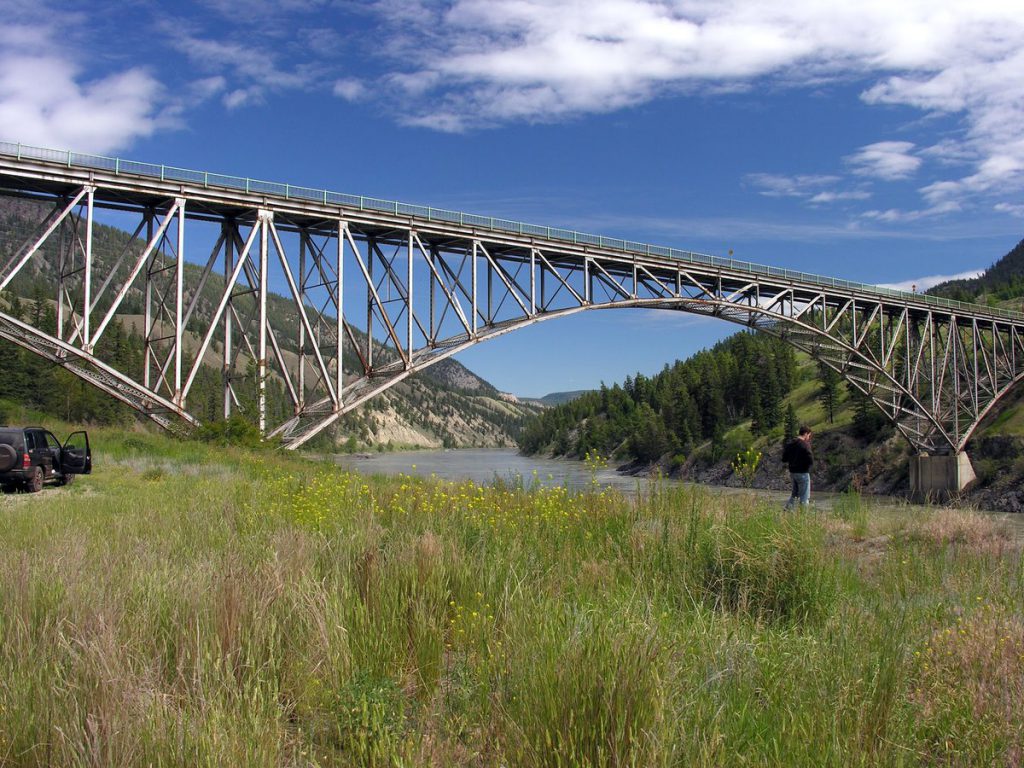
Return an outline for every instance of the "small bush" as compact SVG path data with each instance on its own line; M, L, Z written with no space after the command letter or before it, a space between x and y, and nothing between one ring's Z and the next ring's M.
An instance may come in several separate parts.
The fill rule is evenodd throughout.
M195 430L194 436L201 441L218 445L230 445L256 449L276 446L276 441L268 441L261 436L257 427L240 415L235 414L225 420L212 421L203 424Z
M332 703L336 721L339 744L355 765L380 766L393 764L394 757L402 752L405 719L404 698L398 685L390 679L375 677L364 671L358 671L348 684L338 691Z
M167 471L163 466L158 465L149 467L142 472L143 479L154 482L164 480L167 476Z
M751 445L744 451L736 454L732 462L732 467L734 474L738 477L745 487L751 487L762 458L762 453Z

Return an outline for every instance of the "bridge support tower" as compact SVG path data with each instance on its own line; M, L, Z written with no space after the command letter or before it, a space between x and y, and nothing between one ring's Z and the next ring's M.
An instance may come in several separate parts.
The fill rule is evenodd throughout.
M913 497L923 499L946 499L968 488L977 478L968 455L965 451L941 455L931 455L923 453L910 458L910 483Z

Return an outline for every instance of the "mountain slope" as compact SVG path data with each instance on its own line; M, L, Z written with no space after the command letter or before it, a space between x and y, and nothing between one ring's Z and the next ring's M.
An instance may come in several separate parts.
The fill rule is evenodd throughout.
M417 374L346 416L331 432L330 439L353 448L385 445L426 447L489 446L512 446L524 420L541 410L537 405L504 400L496 388L455 360L446 359ZM42 285L56 283L53 272L57 259L49 240L41 257L33 258L0 298L6 311L18 306L23 313L53 311L51 292L42 290ZM0 263L4 263L30 238L49 207L34 201L0 197ZM215 339L204 359L204 369L190 396L190 406L202 421L218 418L222 339ZM137 255L145 245L117 227L95 224L93 247L97 274L112 273L121 254ZM273 326L279 330L283 357L292 365L297 358L297 321L291 300L272 293L268 298L268 315ZM133 344L141 347L143 293L139 285L130 290L116 319ZM211 282L202 291L184 345L195 350L218 301L217 288ZM284 395L283 380L273 375L269 388L271 410L286 414L291 409ZM196 285L202 267L186 263L187 280ZM21 365L22 353L12 348L6 351L11 366ZM345 369L352 372L359 365L353 355L346 354ZM245 370L237 370L243 390ZM132 360L131 365L141 365L141 360ZM317 447L327 447L321 439Z
M1016 300L1024 295L1024 240L1021 240L1013 249L996 262L979 277L944 282L929 289L926 293L962 301L972 301L997 305L1002 302L1011 301L1014 309L1020 309L1020 302Z

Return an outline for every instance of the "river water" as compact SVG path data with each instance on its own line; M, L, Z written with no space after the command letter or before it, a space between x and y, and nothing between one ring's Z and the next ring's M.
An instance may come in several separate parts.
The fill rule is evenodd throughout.
M579 461L522 456L512 449L459 449L455 450L430 450L369 454L340 455L336 458L341 465L368 474L434 476L447 480L470 480L483 485L498 480L518 482L528 485L536 482L546 486L565 486L574 490L581 490L592 485L592 474L584 463ZM645 490L651 482L643 478L634 478L620 474L612 469L597 470L594 477L600 485L631 493Z
M616 489L626 494L645 493L653 481L621 474L612 469L599 469L594 473L581 461L524 456L511 449L459 449L455 450L427 450L369 454L339 455L335 458L341 466L367 474L430 476L453 481L469 480L484 484L499 480L551 486L565 486L573 490L588 488L595 479L599 485ZM915 506L891 497L871 497L867 500L873 511L890 515L914 514ZM1011 525L1018 537L1024 538L1024 515L989 513ZM839 494L815 492L813 496L814 507L829 510ZM757 489L752 492L782 504L789 495L783 492ZM712 493L733 494L746 490L717 486L706 486ZM668 485L683 484L675 480L659 480Z

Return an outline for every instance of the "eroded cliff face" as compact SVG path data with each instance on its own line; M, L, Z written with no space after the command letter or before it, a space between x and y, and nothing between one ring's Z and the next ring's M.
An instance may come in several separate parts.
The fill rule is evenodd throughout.
M511 401L467 369L458 366L457 375L463 381L474 379L482 384L470 389L455 389L423 376L408 380L383 393L342 421L337 432L337 439L342 445L352 437L359 448L381 446L431 448L452 447L514 447L522 424L541 409L536 405Z

